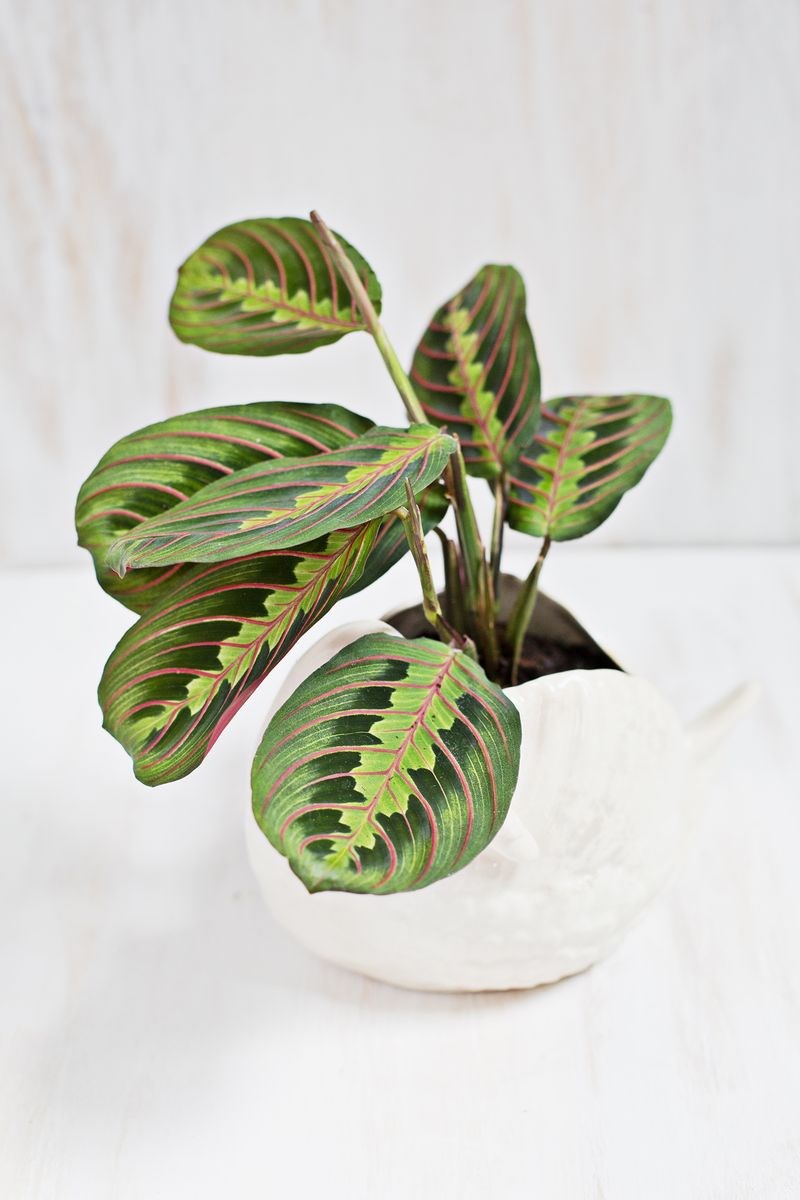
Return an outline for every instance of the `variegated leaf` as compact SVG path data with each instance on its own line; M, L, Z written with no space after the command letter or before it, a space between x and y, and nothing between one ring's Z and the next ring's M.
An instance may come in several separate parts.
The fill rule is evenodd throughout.
M298 549L262 552L232 562L186 566L158 610L145 615L125 634L106 665L99 692L106 728L132 756L137 777L151 786L180 778L198 765L237 710L304 633L319 620L360 576L381 524L378 520L343 533L331 533Z
M292 459L263 463L240 472L234 478L220 480L118 540L109 550L108 565L121 574L130 566L164 566L180 561L215 562L265 550L295 547L337 529L349 528L388 514L405 503L405 481L418 493L439 477L455 445L452 438L428 425L413 425L406 431L377 426L342 449L304 461Z
M170 309L170 323L181 340L221 354L260 355L303 352L334 342L349 332L366 329L347 285L327 249L310 221L294 218L244 220L217 231L192 254L181 267ZM360 277L376 310L380 310L381 288L370 266L340 235L336 235Z
M509 518L511 526L527 534L565 541L582 536L600 525L616 507L624 493L638 483L667 440L671 423L671 406L667 399L648 395L632 394L613 396L572 396L543 403L541 428L512 473Z
M406 640L374 633L356 641L307 678L273 718L266 731L252 768L253 810L260 827L310 891L337 890L383 894L424 887L466 865L493 838L505 818L516 786L520 745L520 718L514 706L474 661L459 650L428 639Z
M525 288L520 274L511 266L487 265L459 292L437 310L414 354L411 377L424 409L432 424L445 424L460 440L469 473L492 480L507 471L535 433L539 416L540 374L534 342L525 314Z
M101 587L139 614L149 610L170 590L182 568L178 563L165 568L144 569L121 577L106 566L107 550L116 540L148 519L163 513L217 479L229 476L262 461L285 457L300 458L340 448L372 427L371 421L336 405L267 402L207 409L180 415L144 428L118 441L103 457L80 490L75 513L79 544L90 551Z

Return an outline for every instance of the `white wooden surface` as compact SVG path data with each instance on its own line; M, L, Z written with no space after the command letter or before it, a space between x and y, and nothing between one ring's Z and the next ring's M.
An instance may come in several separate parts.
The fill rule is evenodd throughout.
M211 230L243 216L305 213L314 204L364 251L384 281L387 324L405 359L434 307L485 260L514 261L525 275L547 391L651 389L674 397L677 417L670 454L653 470L647 502L625 505L597 538L614 542L789 542L800 537L799 422L800 209L800 6L793 0L499 0L491 5L450 0L0 0L0 278L0 381L5 435L0 444L0 562L69 562L72 496L112 440L149 420L212 403L272 398L335 399L390 421L402 416L367 336L353 337L323 352L268 362L209 356L174 342L164 319L177 265Z
M156 793L135 784L123 752L100 729L94 691L101 664L127 616L95 589L89 568L9 572L2 577L7 744L0 759L0 1196L15 1200L244 1200L291 1196L530 1200L792 1200L800 1194L800 907L798 768L800 555L790 551L642 551L564 546L548 560L548 590L570 603L599 639L662 686L687 718L743 677L763 680L763 700L726 749L692 852L670 885L612 959L581 976L536 992L462 997L404 993L314 961L273 926L258 898L244 858L242 827L250 752L268 699L266 688L233 722L201 771ZM379 607L412 595L408 569L401 565L372 592ZM341 618L369 611L363 595L342 606Z

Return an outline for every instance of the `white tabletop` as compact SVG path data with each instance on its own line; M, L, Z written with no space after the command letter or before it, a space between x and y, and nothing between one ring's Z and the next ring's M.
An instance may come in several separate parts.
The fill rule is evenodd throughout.
M272 924L246 866L242 832L250 756L273 682L235 719L202 768L186 780L152 792L135 782L123 751L101 730L94 692L103 661L130 617L94 587L89 567L9 573L1 577L5 676L0 834L0 1196L13 1200L259 1200L269 1197L494 1198L617 1200L776 1200L800 1196L800 733L800 560L794 551L618 550L557 546L547 565L546 589L570 606L602 644L662 687L687 719L743 678L763 681L762 701L727 745L692 849L676 876L611 959L580 976L533 992L469 996L414 994L352 976L312 958ZM352 598L327 624L377 612L413 595L413 579L403 564L369 594Z

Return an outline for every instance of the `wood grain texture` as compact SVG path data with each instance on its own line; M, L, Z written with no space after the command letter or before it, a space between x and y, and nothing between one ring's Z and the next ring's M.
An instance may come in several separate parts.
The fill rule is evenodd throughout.
M800 558L794 551L637 551L566 547L548 560L547 590L569 605L600 641L658 684L688 718L744 677L762 680L763 700L726 747L691 850L677 876L610 960L569 981L528 993L444 997L403 992L324 966L296 946L269 921L246 865L242 831L250 759L269 694L231 725L201 772L156 794L134 783L125 754L100 730L94 688L105 652L131 616L94 588L90 569L7 573L2 583L9 621L20 630L54 618L57 635L44 647L21 637L9 642L10 668L18 682L0 783L0 1194L19 1200L243 1200L288 1195L433 1200L531 1200L793 1200L800 1192L800 941L796 935L800 897L796 662L800 656ZM375 585L378 610L415 595L408 561ZM52 682L49 752L43 756L29 712L41 712L40 680L46 670ZM353 620L372 611L359 595L326 621ZM355 1121L359 1140L357 1180L342 1148Z
M340 401L391 425L402 415L375 351L361 334L300 360L231 360L177 344L166 324L166 309L179 262L225 221L252 215L321 212L364 250L384 282L386 323L407 360L433 310L485 261L514 261L524 274L547 394L646 389L674 399L677 423L670 448L643 487L596 537L608 541L790 541L800 534L800 477L794 467L800 374L795 344L800 306L800 170L796 133L800 119L800 10L794 0L749 4L720 0L603 0L589 7L578 0L498 0L491 10L450 0L439 3L302 0L152 0L0 1L0 209L2 221L0 328L4 414L0 556L6 562L63 562L72 555L71 501L81 479L112 442L135 426L204 405L271 398ZM36 499L20 523L14 500L36 479Z

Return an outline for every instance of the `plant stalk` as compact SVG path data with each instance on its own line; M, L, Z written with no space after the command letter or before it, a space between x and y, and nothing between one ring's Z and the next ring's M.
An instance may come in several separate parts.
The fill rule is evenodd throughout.
M551 544L551 537L545 536L533 568L518 597L508 625L508 640L512 651L511 674L511 685L516 685L518 681L520 660L525 637L534 612L538 591L538 585L540 573Z
M311 211L310 218L325 244L330 251L355 300L367 326L383 358L392 379L402 399L410 420L414 423L429 423L419 400L407 375L402 366L381 322L358 272L336 237L316 211Z
M438 525L433 531L440 541L442 553L445 580L444 597L444 608L446 619L457 628L463 629L466 623L463 605L463 582L461 577L460 564L458 550L455 544Z
M469 630L481 649L481 659L489 672L493 674L499 661L495 620L494 587L466 481L466 472L459 443L444 472L445 485L455 512L458 536L460 564L459 575L463 577L464 604ZM429 423L418 397L398 358L358 273L336 237L316 211L312 211L309 217L332 255L355 300L405 406L409 419L415 423Z
M499 660L496 630L494 591L492 579L468 486L466 468L459 442L450 459L445 479L455 514L464 578L464 603L469 631L479 648L482 662L490 677L494 677Z
M466 468L459 443L449 462L446 480L446 489L453 506L464 571L465 601L468 612L476 612L480 585L480 563L485 560L485 553L467 482Z
M495 481L494 495L495 501L490 549L490 562L493 586L496 597L498 587L503 545L503 539L508 503L508 479L504 473Z
M419 576L423 597L423 610L425 617L445 644L454 644L477 660L476 648L470 639L455 629L445 618L439 602L426 545L420 511L410 483L406 480L406 489L407 505L396 510L402 523Z

